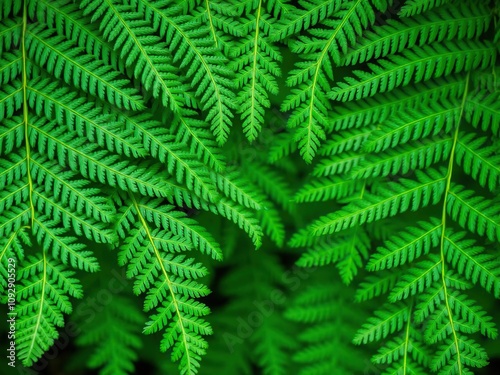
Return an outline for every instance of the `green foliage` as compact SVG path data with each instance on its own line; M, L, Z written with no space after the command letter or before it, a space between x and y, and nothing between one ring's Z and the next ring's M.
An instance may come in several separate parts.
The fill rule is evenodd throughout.
M205 0L13 0L0 2L0 290L2 303L17 313L15 345L20 366L30 367L42 361L74 322L78 358L67 372L86 367L105 375L140 373L145 362L155 367L150 373L262 374L356 374L360 373L465 375L487 366L498 336L496 306L500 297L500 94L498 58L500 41L499 1L391 0Z
M339 206L295 234L290 245L309 247L298 263L302 266L338 264L342 276L345 249L354 230L368 231L373 242L381 233L380 242L359 251L357 269L366 264L367 271L376 273L362 283L357 295L359 302L377 298L381 304L353 338L356 344L379 342L379 353L372 357L372 363L384 365L383 374L415 373L464 374L472 372L468 369L487 366L488 357L475 332L491 338L497 337L497 330L490 317L468 290L476 284L497 298L500 267L495 251L499 242L498 182L498 124L497 105L498 88L485 88L477 77L487 76L494 81L497 46L489 37L483 38L495 14L481 4L426 1L407 1L400 10L400 16L365 33L342 59L344 65L351 66L354 77L338 83L329 93L334 111L329 129L332 134L317 152L327 158L319 161L312 174L322 177L311 180L298 194L298 201L337 201ZM397 222L396 229L385 234L375 231L373 225L389 225ZM330 237L347 239L332 247ZM302 261L317 258L322 262Z

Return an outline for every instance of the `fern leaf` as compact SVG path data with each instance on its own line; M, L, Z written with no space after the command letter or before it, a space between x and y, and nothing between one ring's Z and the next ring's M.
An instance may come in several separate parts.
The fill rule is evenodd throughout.
M29 1L28 8L28 14L32 17L45 24L50 28L57 29L58 35L64 35L67 39L75 42L84 47L87 53L94 56L113 68L122 72L124 71L122 61L118 59L116 54L108 43L102 38L96 25L92 24L89 17L84 16L78 5L69 0L61 0L56 3L46 0Z
M92 219L83 219L56 200L49 194L44 194L39 191L39 187L35 186L32 192L32 201L38 212L42 213L53 219L54 221L59 222L66 228L72 228L75 233L79 236L83 236L97 243L113 243L117 240L117 236L105 224Z
M173 206L164 205L160 205L161 201L153 200L143 204L139 203L138 206L142 214L147 221L155 223L157 226L161 224L163 228L172 231L174 234L186 239L202 252L211 256L215 259L222 259L222 253L219 246L208 232L203 228L197 224L195 220L188 218L182 212L173 210Z
M468 4L438 8L435 12L424 13L418 16L410 18L403 18L399 21L388 19L386 25L375 27L372 32L367 32L363 37L344 58L344 64L351 65L362 63L374 58L386 57L391 54L399 53L416 45L420 46L434 42L441 42L445 40L460 40L466 38L471 38L481 35L488 27L491 20L491 15L486 7L480 4Z
M246 36L237 44L234 53L235 58L232 65L236 75L236 86L238 90L237 104L242 121L243 130L247 138L252 142L256 139L264 122L265 110L271 107L269 95L278 95L278 85L276 80L281 74L279 63L281 62L281 55L278 48L269 40L273 18L267 13L273 10L269 3L267 7L261 2L255 2L251 8L247 8L245 12L249 20L241 19L240 33Z
M448 194L447 207L447 211L453 220L457 221L459 225L468 230L481 236L485 236L492 241L500 241L500 208L490 200L478 195L473 190L466 190L462 185L452 185Z
M488 254L482 246L474 245L475 241L464 238L467 233L463 232L454 233L450 232L445 235L444 249L447 261L452 264L455 269L467 279L474 283L478 283L489 292L493 293L497 299L500 294L500 262L494 255Z
M0 82L2 85L13 81L20 76L21 71L22 57L18 53L14 54L12 53L6 52L1 55L0 61L1 66L0 71Z
M20 45L19 44L22 33L22 28L21 30L22 23L19 18L15 19L7 18L0 21L0 56L5 51L9 51L14 46Z
M10 119L4 119L0 125L0 155L8 155L13 149L17 149L21 147L22 141L22 133L24 130L23 121L18 117L16 116Z
M353 0L341 5L334 18L323 21L328 30L314 29L310 31L312 38L303 36L291 45L292 52L303 54L305 61L296 64L297 69L292 70L287 81L287 85L295 87L282 106L283 111L294 109L288 124L291 128L300 125L297 135L300 152L306 162L310 163L315 155L321 141L325 139L324 129L328 124L328 111L331 107L326 95L330 89L329 79L332 80L331 67L340 63L340 53L346 51L349 44L353 44L357 36L362 33L362 29L373 23L375 19L375 14L369 3L363 0Z
M292 8L289 12L285 13L274 28L271 38L274 41L282 40L295 34L312 27L329 17L339 10L342 2L338 1L312 0L314 1L305 1L300 4L305 8L303 9Z
M132 196L127 203L135 216L134 231L142 234L138 241L132 241L128 237L122 248L119 259L120 263L128 265L128 276L136 278L135 292L147 294L144 308L146 312L153 312L145 326L144 333L150 334L161 330L165 331L160 347L162 351L172 350L172 360L179 363L180 374L196 374L199 362L207 346L203 336L212 333L212 327L201 318L209 312L207 307L193 299L208 295L209 289L193 280L206 274L206 270L199 265L193 264L192 259L182 256L173 256L157 246L157 242L153 239L152 230L147 220L158 218L157 225L181 234L180 225L171 222L165 226L165 221L168 216L165 212L161 215L157 212L147 211L147 201L139 202Z
M19 230L23 225L27 225L31 214L31 208L24 203L22 204L18 204L10 209L0 214L0 237L6 237L10 235L10 234Z
M9 84L5 85L4 83L0 89L0 121L7 118L11 118L17 110L21 109L22 98L23 100L22 90L21 86L18 82L14 82L15 86Z
M372 152L379 152L413 140L417 140L432 135L436 135L443 131L448 134L459 121L460 117L460 105L457 103L447 103L440 105L430 105L424 110L412 110L402 114L397 118L393 120L384 121L380 127L372 132L364 144L362 149Z
M444 180L437 171L428 170L428 174L416 173L418 177L417 181L402 179L397 183L388 183L381 188L378 194L366 193L363 199L351 203L338 212L331 214L319 219L310 226L311 232L315 235L325 235L330 234L365 223L367 223L387 217L396 215L398 213L407 211L408 209L415 210L419 207L424 207L428 205L437 203L444 191Z
M379 271L384 269L388 269L401 266L408 262L412 262L421 256L429 253L432 248L437 246L440 239L442 228L441 222L437 218L432 218L427 222L419 222L417 227L410 227L396 236L391 237L390 240L384 242L384 247L377 247L377 252L371 256L370 260L367 265L368 271Z
M473 95L467 97L465 117L474 127L484 130L490 129L496 136L500 135L500 94L497 92L493 92L489 93L482 90Z
M386 271L381 275L373 276L371 275L367 277L365 282L361 282L359 287L356 292L355 297L355 301L358 302L368 301L386 293L393 288L397 281L399 276L397 272L392 272Z
M57 227L58 222L54 220L48 220L48 217L42 216L34 218L33 229L33 234L36 236L38 243L43 244L44 251L52 251L52 258L59 260L66 265L70 264L72 267L84 270L88 272L94 272L99 270L99 266L95 257L92 256L92 252L87 250L84 244L76 242L77 238L69 236L63 236L68 232L65 229Z
M155 175L157 168L153 169L149 166L132 165L126 160L120 160L116 155L110 154L104 150L99 150L95 144L89 144L85 139L76 137L72 134L66 132L64 128L57 128L53 123L48 123L44 120L33 117L30 126L32 130L30 143L37 143L39 152L46 154L51 159L57 159L59 164L68 166L74 171L78 171L85 177L114 187L117 186L124 190L138 191L143 195L164 196L170 195L168 188L168 182L164 179Z
M333 176L313 180L301 188L296 194L294 199L297 203L310 202L325 201L344 198L353 195L355 191L359 191L363 187L363 182L358 180L347 179L343 176Z
M258 222L257 218L248 210L233 203L228 201L224 197L214 206L209 206L213 213L217 213L226 218L232 221L248 233L256 249L262 245L262 235L263 237L262 229Z
M395 302L421 293L441 277L442 261L434 253L429 259L414 263L410 269L404 274L392 290L389 296L389 301L394 303Z
M227 171L224 175L212 173L211 178L217 182L217 186L221 192L223 192L225 196L231 199L235 202L252 209L259 210L261 209L261 203L263 198L256 193L256 188L250 184L250 182L241 175L236 169L231 171Z
M143 321L143 317L140 311L129 298L119 295L113 295L113 303L109 304L101 310L96 312L95 318L90 321L86 321L81 324L82 334L78 336L76 342L78 346L88 346L92 348L92 353L87 362L87 367L94 369L101 368L100 373L103 375L124 375L133 373L134 369L134 362L138 358L137 352L142 346L141 340L137 336L140 326Z
M354 343L358 345L364 343L380 340L395 332L403 329L404 324L409 318L409 314L410 312L407 306L400 304L386 304L383 309L378 310L374 313L374 317L369 318L367 323L365 323L361 329L357 332L353 340Z
M485 69L494 65L496 53L494 48L490 43L463 41L457 42L444 42L440 44L434 44L403 51L401 55L395 55L379 61L379 65L369 64L373 72L353 71L357 78L346 78L347 83L341 83L329 93L329 97L335 100L344 101L357 100L375 95L376 93L390 91L397 87L407 85L411 82L419 82L463 71L469 71L473 69Z
M85 137L91 142L97 143L101 147L106 148L111 152L136 157L144 156L145 153L138 139L132 136L131 131L122 131L120 123L114 121L113 116L104 114L101 108L83 98L78 98L78 94L64 87L58 87L57 83L44 80L30 82L27 98L30 105L40 117L44 115L50 120L55 119L59 125L68 127L69 131L75 131L80 137Z
M30 161L32 179L42 186L45 192L51 192L56 199L69 208L79 214L106 223L110 222L115 213L115 209L108 201L105 197L100 194L100 190L89 186L90 181L77 178L78 174L76 172L65 170L54 161L49 160L44 156L34 152Z
M388 119L393 115L400 112L427 106L441 100L451 100L461 98L465 88L465 82L461 76L457 77L453 76L420 83L412 87L410 86L398 88L390 92L375 95L373 98L368 98L359 102L350 102L346 103L342 106L336 106L334 116L327 128L330 131L362 127L374 124L382 123Z
M23 282L16 292L19 303L17 307L19 317L16 325L17 329L17 343L18 357L25 366L30 366L48 350L58 336L57 327L62 327L64 323L63 315L72 312L72 306L67 295L77 298L82 298L81 287L77 280L72 277L74 273L65 269L62 265L43 252L39 257L31 256L22 264L22 268L18 270L19 279Z
M495 191L496 187L500 185L500 156L496 154L497 150L495 146L487 146L485 137L478 138L472 133L461 135L458 140L455 153L457 163L462 166L465 172L470 175L483 187L488 187L491 191Z
M407 17L422 13L450 2L450 0L411 0L401 8L400 15L403 17Z
M179 183L185 183L188 188L200 197L209 201L213 202L218 199L218 194L215 185L211 179L208 171L198 159L195 155L190 153L184 145L175 142L175 137L169 133L159 122L154 120L147 116L124 116L128 128L134 131L142 140L145 149L149 151L151 155L166 165L168 172L175 175L176 179Z
M378 154L369 154L353 169L351 174L353 178L366 178L382 176L395 175L399 173L405 174L412 170L429 168L433 164L440 162L443 159L447 159L450 154L452 146L452 142L451 138L437 138L430 140L425 140L422 142L413 142L401 145Z
M184 15L173 16L175 2L156 3L144 0L136 3L139 8L144 7L146 18L154 25L154 29L159 31L160 36L166 40L169 49L172 54L174 62L181 62L180 69L188 67L187 76L191 81L191 86L195 91L195 96L199 98L202 110L207 112L206 121L211 124L211 129L220 145L224 143L227 139L233 116L231 112L235 106L232 99L233 95L231 91L233 87L232 80L233 73L226 65L226 60L216 47L210 37L210 30L199 23L194 16Z
M176 112L187 102L191 100L186 92L184 85L179 80L176 74L178 70L171 63L171 58L165 43L161 42L161 38L155 35L154 30L140 12L134 11L130 5L116 2L112 0L107 0L103 2L94 0L86 0L79 4L85 15L93 13L92 22L99 20L99 28L107 41L113 44L113 48L120 51L119 58L125 58L125 66L129 67L133 66L133 76L140 80L146 90L150 90L154 98L159 98L164 106Z
M68 84L72 84L84 91L120 108L137 110L146 108L137 90L131 87L129 80L122 76L116 71L91 55L80 54L85 49L78 47L75 43L55 34L53 29L45 29L40 26L29 30L26 42L28 56L38 64L44 67L57 78L61 78Z

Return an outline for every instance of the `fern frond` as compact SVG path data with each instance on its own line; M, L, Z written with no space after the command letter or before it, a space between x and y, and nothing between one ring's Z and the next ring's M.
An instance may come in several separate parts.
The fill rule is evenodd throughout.
M64 80L67 84L71 84L84 91L120 108L137 110L145 108L142 98L137 90L130 85L130 81L121 75L110 66L104 64L101 60L97 60L94 56L82 53L85 49L55 33L54 29L47 29L39 26L31 28L27 34L26 43L28 55L31 59L56 77Z
M291 44L292 51L301 54L305 61L296 64L296 69L291 71L287 80L287 85L295 87L282 105L282 111L294 110L288 122L290 127L300 126L296 136L299 143L300 153L309 164L316 153L320 143L325 139L324 128L329 124L328 111L331 107L326 94L332 89L329 80L333 80L332 71L332 66L340 64L340 53L347 51L348 46L353 44L364 29L375 21L375 14L369 3L364 0L354 0L342 4L333 17L322 22L328 29L310 29L311 37L301 36L298 40Z
M460 104L455 102L450 103L429 105L424 109L411 110L406 113L400 114L397 118L385 121L380 125L378 129L373 130L368 138L363 145L364 150L372 152L378 152L393 148L404 143L421 139L430 135L435 136L441 132L448 133L459 123L460 117Z
M354 71L355 78L346 78L347 83L339 82L338 86L329 93L329 97L334 100L345 101L357 100L375 95L376 93L390 91L397 87L407 85L411 82L419 82L452 74L475 69L485 69L494 65L496 56L496 48L489 42L473 42L464 40L457 42L450 42L436 43L403 51L401 55L390 56L384 60L379 60L377 65L369 64L372 73L361 71Z
M363 162L365 155L364 153L353 152L348 150L344 155L334 155L328 158L321 160L314 169L312 174L315 176L324 176L341 175L343 174L347 175L361 163Z
M445 4L451 2L451 0L409 0L401 9L399 14L403 17L408 17L423 13L427 11Z
M353 341L357 345L374 341L377 341L387 337L388 335L403 329L405 323L410 318L410 309L406 305L399 303L395 304L387 304L381 309L374 312L374 317L370 317L360 330L355 334Z
M60 165L68 166L71 170L80 172L85 177L114 187L116 186L126 191L139 192L144 195L149 195L162 197L171 195L168 182L156 174L158 167L152 167L151 164L133 165L127 160L120 160L117 155L111 154L105 150L99 150L96 144L90 144L84 139L67 132L64 128L57 128L53 122L49 123L43 119L32 117L29 127L32 129L30 143L38 145L39 152L46 154L52 160L57 159Z
M269 39L274 20L270 14L273 8L271 2L266 5L261 2L249 3L250 7L246 7L245 12L247 19L243 18L240 22L240 33L245 36L236 46L233 54L235 58L232 64L233 69L236 73L236 87L238 91L237 102L238 110L241 116L243 129L246 136L250 141L254 141L260 132L264 122L265 112L271 105L269 96L278 94L278 85L276 80L281 74L280 63L282 58L279 50Z
M372 98L366 98L365 100L357 102L348 102L340 106L336 106L334 114L330 124L326 127L328 131L336 131L344 129L356 128L383 123L393 115L402 111L415 110L422 105L423 108L440 100L448 100L453 102L456 99L461 98L465 89L465 82L464 77L458 76L451 76L420 83L413 86L402 87L386 93L376 95Z
M238 225L241 229L245 230L251 238L255 248L259 248L262 243L262 235L263 237L262 229L255 215L247 209L225 199L226 198L221 198L216 205L211 205L210 208L212 212L217 213Z
M442 261L436 254L430 254L427 259L413 263L411 268L407 270L396 284L389 295L388 299L391 303L422 293L441 277Z
M462 166L465 172L470 175L483 187L488 187L493 193L500 184L500 156L497 147L488 145L486 137L477 138L473 133L461 135L458 140L455 153L457 163Z
M341 3L340 1L311 0L313 1L304 1L299 4L305 9L293 8L282 16L274 28L270 38L274 41L284 40L284 39L302 31L309 29L332 15L339 10Z
M176 136L176 142L182 142L189 146L191 153L197 155L198 159L212 168L217 172L222 172L225 168L225 161L213 135L206 127L206 123L194 117L197 114L193 111L188 111L186 108L183 112L183 116L176 116L172 125L172 131Z
M18 313L17 328L17 350L18 357L25 366L30 366L48 350L58 336L57 328L64 325L63 314L71 314L72 308L68 295L77 298L82 298L81 285L73 278L74 274L44 252L37 257L30 256L22 263L22 268L18 269L18 276L21 284L16 292L19 303L16 309Z
M218 199L218 194L214 183L211 179L208 169L200 162L198 161L196 156L188 151L186 146L181 143L175 142L175 137L169 133L161 123L146 115L140 116L124 115L123 117L129 130L133 130L137 136L141 138L145 149L149 151L152 156L165 164L169 173L173 174L179 183L185 183L188 188L200 197L209 201L213 202Z
M87 361L87 367L92 369L101 368L100 374L105 375L126 375L134 372L134 362L138 358L137 352L142 346L141 340L137 336L144 318L139 310L131 299L121 295L113 295L113 302L109 304L104 308L96 312L94 319L88 320L81 324L82 334L77 337L76 342L78 346L88 347L92 347L92 353Z
M100 189L94 187L90 187L90 181L82 179L78 179L78 173L66 170L55 162L50 160L44 156L34 152L30 161L32 179L40 185L44 187L44 192L51 192L54 198L78 214L106 223L110 222L115 213L115 209L110 203L107 198L100 194Z
M432 248L438 245L442 229L442 224L437 218L432 218L427 222L419 222L419 227L409 227L404 231L384 242L384 247L377 247L377 252L372 255L367 265L368 271L379 271L384 269L388 269L401 266L408 262L412 262L421 256L429 253Z
M309 183L303 186L295 195L294 199L297 203L310 202L325 201L344 198L348 196L352 196L355 192L360 190L364 184L363 181L350 179L343 176L333 176L331 177L325 177L313 180Z
M366 155L352 171L351 176L354 178L366 178L382 176L395 175L399 173L405 174L412 170L429 168L433 164L437 163L449 157L453 143L451 138L442 138L436 137L433 139L426 139L422 142L418 141L405 144L392 148L380 153L374 154L373 153Z
M343 236L331 241L320 242L303 253L296 264L301 267L308 267L323 266L331 264L336 264L343 282L348 285L354 278L358 274L359 270L363 265L363 261L368 257L368 252L371 242L367 234L363 229L357 227L347 232Z
M0 214L0 237L6 237L15 232L28 223L31 213L31 209L28 205L23 202L22 204L18 204L10 209Z
M258 194L255 187L236 170L228 170L224 175L212 173L211 176L212 180L217 181L217 186L220 191L224 193L224 195L235 202L251 209L260 210L263 198L263 197Z
M257 217L259 218L262 228L264 232L278 247L282 247L285 239L286 234L285 225L282 220L281 213L275 206L272 202L266 201L265 203L265 207L257 212Z
M466 190L462 185L452 185L448 194L447 211L451 218L457 222L462 227L481 236L485 236L493 242L500 241L500 208L492 200L484 198L472 190Z
M18 53L14 54L9 52L6 52L1 55L0 60L0 83L3 85L13 81L20 76L22 70L21 67L22 61L22 57Z
M84 251L87 247L82 243L77 243L77 237L67 236L67 230L58 226L58 221L52 220L45 216L36 216L33 222L33 233L36 238L38 243L42 244L45 252L51 251L53 258L60 261L64 264L89 272L94 272L99 270L99 266L96 258L92 256L92 252L88 250Z
M188 68L185 76L191 80L191 86L195 91L195 96L199 98L202 110L207 112L206 121L211 124L211 129L220 145L227 140L232 121L232 111L235 107L232 97L232 85L233 72L226 65L226 60L216 47L211 37L209 28L205 27L193 16L182 14L174 16L176 3L171 1L170 2L156 3L144 0L137 2L138 11L145 13L146 19L152 23L155 30L159 31L160 37L165 38L169 49L173 57L173 62L180 62L180 69Z
M156 211L148 210L147 203L155 203L144 200L138 202L134 197L130 197L126 202L133 218L132 237L127 237L119 255L119 261L122 265L128 264L127 276L136 278L134 290L137 294L146 294L144 310L152 313L143 333L151 334L161 330L165 331L160 347L162 351L172 350L171 358L175 362L179 362L179 369L181 374L196 374L200 359L205 352L207 345L203 336L212 333L210 325L203 320L202 316L207 315L209 310L205 305L193 299L205 296L209 293L208 288L194 280L206 274L206 269L199 264L193 264L193 259L180 255L169 254L168 248L158 246L158 242L154 240L151 222L184 238L188 228L182 229L181 224L173 221L174 217L161 207ZM192 236L191 241L196 247L200 246L200 240ZM154 232L158 235L164 235L169 232ZM136 242L133 236L138 236Z
M381 186L376 194L366 192L364 198L349 204L339 211L319 219L310 226L311 233L317 236L330 234L365 223L369 223L376 220L395 215L399 213L437 203L444 192L445 185L445 181L439 172L432 170L428 170L427 174L417 171L416 175L418 179L416 181L412 180L402 179L397 183L390 182Z
M35 18L40 22L45 24L52 29L56 29L59 35L64 35L67 39L75 42L84 47L87 53L94 56L115 69L124 72L123 60L119 60L111 45L108 44L100 34L97 26L91 22L90 18L83 15L77 4L69 0L61 0L56 3L48 0L42 0L38 1L28 1L28 13L30 17Z
M465 118L476 128L480 128L485 131L489 129L496 135L500 135L500 92L493 92L489 93L486 91L481 90L474 95L468 96L466 106Z
M59 125L68 127L70 131L75 132L81 137L85 137L91 142L97 143L101 147L106 148L111 152L127 156L136 157L144 156L145 152L138 139L133 136L131 131L123 131L119 122L115 121L112 115L104 113L102 108L83 98L79 98L79 94L65 87L59 87L56 82L52 82L48 79L30 81L27 98L30 105L39 117L44 115L50 120L55 119Z
M10 84L3 84L0 90L0 121L4 120L12 117L16 111L20 109L23 97L22 92L22 87L19 82L13 82L14 86Z
M91 218L83 218L68 208L52 196L47 192L41 192L40 186L34 186L32 193L32 201L38 212L52 218L55 222L60 223L66 228L72 228L76 235L85 237L97 243L114 243L117 239L117 237L106 224L95 220Z
M13 149L17 149L21 146L23 138L22 139L23 127L23 122L20 117L16 116L9 119L4 119L0 124L0 155L8 155Z
M365 282L361 282L355 294L355 302L361 302L368 301L386 293L393 288L397 281L399 276L397 272L383 271L382 273L376 276L370 275L366 278Z
M159 200L151 200L144 203L139 202L138 207L146 220L153 223L158 226L161 224L163 228L171 231L176 235L186 239L190 243L191 243L203 253L205 253L218 260L222 259L222 253L219 246L205 228L198 225L196 221L188 217L182 212L174 210L174 207L169 205L161 205Z
M133 67L133 76L140 80L146 90L150 91L154 98L159 98L164 106L176 112L186 103L191 101L183 83L179 79L177 75L177 69L172 63L172 58L165 43L161 42L161 38L155 34L154 30L148 21L144 19L143 14L134 10L132 6L111 0L107 0L103 2L94 0L86 0L81 2L80 7L85 15L92 14L92 22L99 21L99 28L107 41L113 44L113 50L120 50L119 57L125 60L125 67Z
M15 16L19 14L22 7L22 3L18 2L6 1L2 1L0 4L0 21L6 18L10 15Z
M21 38L22 32L21 28L22 24L21 20L18 18L10 19L12 18L7 18L0 21L0 56L5 51L9 51L13 46L18 46Z
M421 46L434 42L441 42L445 40L460 40L466 38L471 39L482 34L488 27L491 20L491 14L487 8L481 4L462 4L438 8L435 12L431 12L410 18L403 18L399 21L388 19L386 25L374 27L373 31L365 33L363 37L343 59L344 64L349 65L360 63L394 54L399 53L416 45Z
M446 260L461 274L468 280L476 284L477 283L497 298L500 296L500 260L494 255L490 254L481 246L475 245L475 241L470 239L466 239L466 232L460 232L454 233L449 230L444 237L444 251L446 256Z

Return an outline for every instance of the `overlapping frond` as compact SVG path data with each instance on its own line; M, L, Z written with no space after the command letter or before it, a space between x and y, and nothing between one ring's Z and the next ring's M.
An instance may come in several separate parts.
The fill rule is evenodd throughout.
M328 125L331 106L327 96L331 89L333 78L332 68L339 65L341 61L341 54L346 52L349 46L353 45L364 29L375 22L375 13L368 1L360 0L346 2L340 5L338 10L331 17L324 20L321 24L324 28L309 29L309 36L301 36L290 44L292 52L300 54L304 61L298 62L295 69L290 72L286 83L293 88L291 93L282 105L282 111L293 111L288 123L290 127L298 127L296 138L301 154L306 162L311 162L320 144L325 138L324 128Z
M127 276L135 279L134 290L135 294L146 294L144 310L150 314L150 320L145 324L144 333L150 334L160 331L165 331L160 345L162 352L171 349L171 357L174 362L179 362L180 374L196 374L201 356L205 353L207 345L203 336L212 333L211 327L202 317L208 314L210 310L203 304L194 299L206 296L209 292L208 288L195 280L207 274L207 270L193 258L178 253L188 250L193 246L199 247L204 238L191 227L186 226L186 220L182 220L175 212L170 213L161 206L154 212L150 211L146 201L124 196L123 198L117 197L122 206L121 220L117 223L120 235L124 240L119 256L119 264L127 266ZM213 258L219 257L218 253L212 253ZM209 251L206 244L205 251Z
M354 77L338 83L329 93L327 139L318 152L327 157L315 164L312 180L296 194L298 202L333 201L327 213L295 234L290 242L293 247L307 247L300 260L307 266L323 265L339 261L335 239L351 236L353 231L367 231L370 239L376 237L372 224L397 225L382 235L382 245L372 248L373 242L366 245L367 270L375 273L363 281L355 298L359 301L387 298L354 338L356 344L378 342L380 352L371 358L375 365L384 365L383 374L469 374L472 368L487 366L487 355L480 342L473 334L477 332L489 337L496 337L497 331L490 317L471 296L468 290L475 284L497 298L500 266L494 252L500 241L498 234L500 220L496 195L498 191L498 91L495 87L497 47L487 30L495 13L485 4L463 4L434 1L407 1L397 17L362 33L341 55L342 64L351 66ZM366 260L359 257L358 269Z

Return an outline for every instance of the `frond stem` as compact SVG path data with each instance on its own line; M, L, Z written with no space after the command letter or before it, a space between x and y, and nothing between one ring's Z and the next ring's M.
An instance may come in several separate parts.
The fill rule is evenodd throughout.
M458 139L460 124L463 116L468 92L470 73L468 73L467 76L461 107L459 119L453 139L453 144L450 156L446 178L446 185L443 204L442 215L442 230L440 244L441 270L441 277L443 285L445 305L450 324L457 356L457 363L458 375L463 373L462 361L460 351L460 347L453 317L453 313L450 305L446 282L446 272L444 248L444 243L446 236L446 220L447 216L446 209L448 197L450 193L451 181L453 172L454 156Z
M210 27L211 34L213 35L214 42L216 47L218 48L218 42L216 34L214 25L213 24L212 17L209 0L206 0L205 2L206 4L207 14Z
M42 250L43 261L43 276L41 280L42 285L40 301L40 306L35 326L34 327L32 337L27 356L27 358L33 358L32 351L36 342L36 338L40 327L41 321L43 314L43 309L45 302L45 291L47 283L47 258L45 250Z
M401 375L407 375L408 373L408 357L409 341L411 322L411 317L413 306L413 299L409 307L409 312L407 324L406 329L404 347L403 368L403 374Z
M31 217L31 228L33 225L35 210L32 197L33 185L31 173L30 160L29 126L29 122L27 96L27 56L25 44L27 24L27 0L25 0L23 4L22 36L21 40L22 48L22 62L23 66L22 71L22 80L23 102L23 118L25 142L26 157L28 186L29 202Z
M169 290L175 310L175 314L177 315L178 319L177 323L180 329L187 359L188 374L193 373L191 367L190 353L188 349L189 346L187 340L187 336L183 322L183 318L178 305L177 299L173 290L173 286L167 271L164 265L164 261L160 253L160 252L156 246L152 235L147 222L141 213L139 205L134 197L131 193L130 196L142 226L147 236L159 265L162 273L168 286Z

